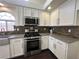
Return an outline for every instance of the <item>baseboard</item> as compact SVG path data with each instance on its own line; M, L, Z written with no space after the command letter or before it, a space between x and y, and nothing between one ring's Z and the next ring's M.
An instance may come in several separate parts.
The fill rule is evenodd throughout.
M42 50L40 51L42 52L50 50L48 49L44 49Z
M20 55L22 56L13 57L8 59L17 59L22 57L23 59L24 55Z

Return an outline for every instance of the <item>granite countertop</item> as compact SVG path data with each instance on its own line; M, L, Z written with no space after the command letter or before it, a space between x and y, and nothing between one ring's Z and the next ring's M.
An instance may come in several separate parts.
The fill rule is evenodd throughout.
M16 34L14 35L9 35L8 39L13 39L20 38L24 38L24 34Z
M40 33L41 36L45 36L50 35L50 33Z
M72 43L78 41L79 41L79 38L74 37L70 36L61 35L57 34L52 34L49 36L53 36L52 37L62 41L66 43Z
M10 40L13 39L20 38L24 38L24 34L16 34L14 35L4 35L0 36L0 46L2 46L10 44Z
M16 34L14 35L4 35L0 36L0 40L4 40L11 39L20 38L24 38L24 34Z
M50 36L57 39L62 41L66 43L72 43L78 41L79 41L79 38L71 36L62 35L58 34L54 34L46 33L40 33L40 35L45 36L49 35Z
M48 35L52 37L60 40L67 43L73 43L71 42L79 41L79 38L68 36L56 34L44 33L40 33L41 36L48 36ZM22 38L24 38L24 34L14 34L16 35L12 35L0 36L0 41L7 41L11 39Z

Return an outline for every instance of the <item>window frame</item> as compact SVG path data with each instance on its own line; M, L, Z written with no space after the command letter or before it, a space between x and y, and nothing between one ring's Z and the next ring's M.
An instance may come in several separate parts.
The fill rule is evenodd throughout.
M5 19L0 19L0 21L5 21L6 25L6 31L5 32L9 31L8 28L8 22L14 22L15 24L15 20ZM10 16L13 16L15 18L11 13L8 13L12 15ZM9 12L4 12L7 13ZM0 13L2 13L1 11ZM2 32L4 32L3 30ZM0 32L1 32L1 31L0 30Z

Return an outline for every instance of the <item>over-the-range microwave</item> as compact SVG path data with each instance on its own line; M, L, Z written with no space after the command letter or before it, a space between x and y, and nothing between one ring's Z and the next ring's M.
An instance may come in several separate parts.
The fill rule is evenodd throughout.
M39 23L39 19L37 18L25 18L25 25L38 25Z

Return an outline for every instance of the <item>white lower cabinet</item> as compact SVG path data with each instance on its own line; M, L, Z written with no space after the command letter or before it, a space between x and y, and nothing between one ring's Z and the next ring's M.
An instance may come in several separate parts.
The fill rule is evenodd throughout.
M79 42L78 41L76 42L71 43L67 43L57 39L50 36L49 37L49 49L50 49L52 53L56 55L58 59L78 59L78 55L79 47L78 49Z
M0 59L5 59L10 58L10 54L9 45L3 45L5 46L0 46Z
M51 52L55 53L56 46L54 42L55 42L54 38L53 40L52 37L49 36L49 48Z
M67 48L65 43L61 41L57 40L56 39L56 43L54 44L56 44L55 55L60 59L66 59L66 48Z
M10 40L11 53L11 57L14 57L24 55L24 46L23 48L24 44L24 40L20 38L18 39L14 39Z
M48 36L41 36L41 50L48 49Z

